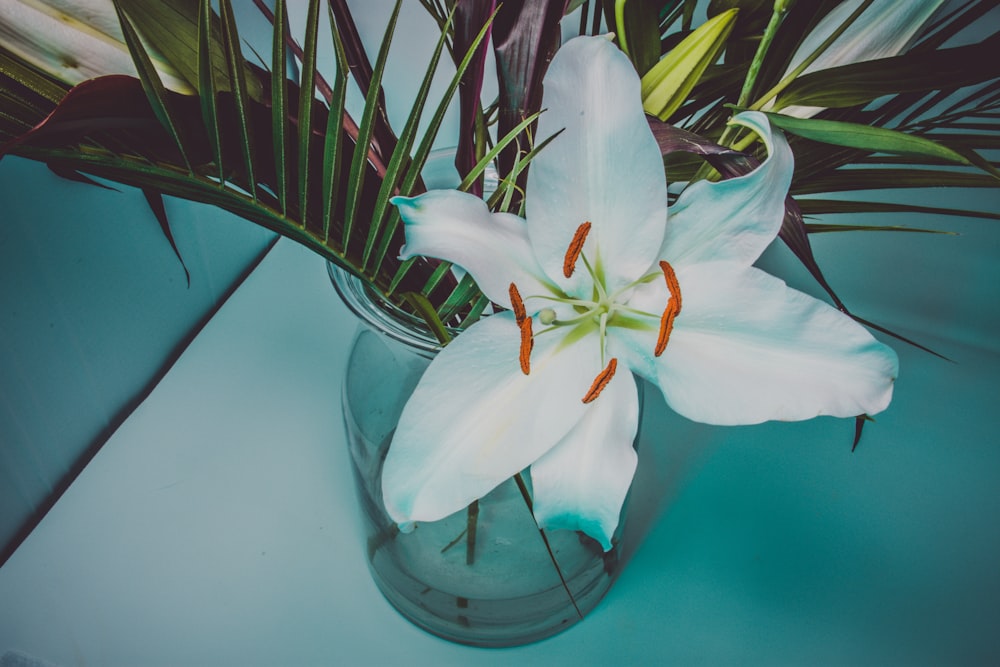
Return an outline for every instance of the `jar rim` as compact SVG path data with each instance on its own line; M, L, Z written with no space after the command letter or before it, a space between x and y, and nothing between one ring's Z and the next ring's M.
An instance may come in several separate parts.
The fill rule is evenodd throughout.
M375 330L405 345L427 353L435 353L440 350L441 344L422 319L403 310L387 300L363 280L332 262L327 260L327 271L332 284L346 306L366 324ZM450 327L449 332L457 333Z

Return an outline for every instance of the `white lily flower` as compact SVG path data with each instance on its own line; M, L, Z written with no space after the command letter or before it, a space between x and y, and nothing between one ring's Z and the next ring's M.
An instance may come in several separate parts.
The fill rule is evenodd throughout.
M0 4L0 42L17 56L64 82L73 85L89 79L108 74L137 74L123 36L112 0L3 0ZM149 54L166 88L184 93L194 93L193 88L164 60L155 53Z
M395 198L407 230L403 257L423 255L449 260L469 270L488 297L511 310L482 319L444 348L427 370L403 411L382 472L384 500L389 515L406 530L413 522L437 520L459 510L529 466L537 521L542 528L581 529L608 549L638 458L632 446L639 418L634 372L660 388L670 407L690 419L719 425L879 413L889 404L898 365L895 353L842 313L751 266L779 231L794 162L782 134L772 132L763 114L746 112L734 120L761 135L771 154L754 173L717 183L702 181L687 187L669 213L662 158L642 112L639 79L627 58L604 38L582 37L567 42L556 54L544 82L544 108L537 131L541 140L563 130L533 161L527 182L526 220L510 214L492 214L480 199L457 191L432 191L413 198Z
M876 0L815 60L806 67L800 75L850 64L895 56L906 51L913 42L921 29L944 2L944 0ZM819 21L795 52L786 71L784 77L795 69L839 28L861 4L862 0L845 0ZM781 113L807 119L824 109L822 107L793 106L781 109Z

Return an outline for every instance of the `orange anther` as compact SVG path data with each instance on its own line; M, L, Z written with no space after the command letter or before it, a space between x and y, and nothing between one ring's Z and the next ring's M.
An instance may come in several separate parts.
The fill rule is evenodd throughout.
M519 324L521 339L520 343L519 360L522 372L527 376L530 372L530 355L533 348L532 319L525 317Z
M576 263L581 253L592 224L588 221L578 227L568 247L564 260L563 273L566 278L571 277L574 271Z
M659 265L664 274L665 279L670 295L661 319L658 337L654 352L655 356L660 356L665 349L673 328L674 320L681 310L681 294L678 280L672 267L667 261L661 261Z
M612 358L606 367L596 377L586 395L583 397L582 402L586 404L595 400L601 393L611 380L615 374L617 366L617 358Z
M509 286L509 294L513 313L519 326L526 317L526 311L523 302L516 285L512 282Z

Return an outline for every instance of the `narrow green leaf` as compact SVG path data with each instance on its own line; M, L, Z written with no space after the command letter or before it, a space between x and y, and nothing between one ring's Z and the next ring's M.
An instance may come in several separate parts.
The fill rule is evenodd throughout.
M952 187L997 187L997 180L990 176L982 174L930 169L860 168L854 169L841 169L827 175L818 175L803 183L793 182L792 195L862 190L903 188Z
M445 41L451 22L451 16L440 36L417 93L409 115L388 163L375 203L362 257L362 266L367 266L382 227L382 222L391 197L396 189L400 174L407 161L415 138L418 126L430 89L436 69L445 45Z
M948 361L952 360L937 352L930 348L919 343L914 340L897 333L889 329L852 314L849 314L850 317L861 324L874 330L878 331L931 354L939 358Z
M477 321L482 315L490 304L489 298L483 295L475 302L466 316L460 323L458 328L463 329L467 328Z
M481 158L465 178L460 184L457 189L465 192L496 158L503 149L515 140L521 132L533 124L542 112L537 112L528 117L509 131L505 136L498 141L494 147Z
M1000 213L992 212L922 206L917 205L883 202L853 201L802 198L797 200L803 213L807 215L841 214L878 213L914 213L929 214L937 216L952 216L969 217L1000 220Z
M287 215L288 208L287 195L288 185L287 162L288 122L289 116L286 75L288 24L287 8L285 0L276 0L274 7L274 15L272 29L271 102L272 138L275 166L275 194L278 199L280 210Z
M306 224L308 213L310 163L310 147L312 136L312 110L315 94L316 52L320 4L320 0L310 0L307 15L303 51L302 70L300 76L300 90L298 116L299 140L299 201L302 223Z
M957 163L969 165L970 161L957 152L930 139L886 128L847 122L809 118L801 118L768 112L766 114L772 124L789 133L811 140L829 144L874 152L935 157Z
M645 0L615 0L615 17L617 28L616 32L622 50L631 59L640 77L651 69L660 58L661 52L659 29L659 9L656 3Z
M387 294L391 295L394 294L412 266L416 263L417 259L416 257L412 257L402 262L390 282Z
M203 121L208 134L220 184L225 184L225 175L221 145L221 130L218 115L215 79L212 58L211 18L212 18L211 0L203 0L199 3L198 42L198 87Z
M365 100L365 105L359 129L356 146L352 159L347 188L343 237L343 245L347 247L353 229L367 164L367 151L372 137L378 105L378 99L389 49L395 29L402 0L397 0L384 34L376 61L372 73L372 77Z
M174 122L167 104L167 94L157 72L144 48L138 35L129 19L115 0L115 7L123 33L125 41L131 55L144 90L156 117L173 138L188 170L192 171L178 127Z
M248 98L244 62L240 49L240 41L232 7L231 0L220 0L219 4L222 27L224 52L226 60L237 118L248 191L253 199L258 198L258 188L255 175L253 137L250 125Z
M462 278L438 310L439 317L442 321L446 322L457 315L460 310L467 304L474 299L478 299L481 294L477 284L470 274L466 273Z
M132 20L138 31L162 57L193 90L199 90L199 24L200 3L196 0L117 0ZM229 90L229 77L226 71L218 21L213 17L209 28L212 32L212 62L215 69L215 78L219 90ZM248 80L250 98L259 100L263 97L261 84L254 76Z
M432 145L453 97L458 88L462 76L472 60L480 43L488 33L493 20L493 16L484 25L456 69L455 75L452 79L428 125L399 188L400 193L409 194L420 177L420 172L431 150ZM390 212L388 224L384 228L375 259L375 266L380 267L387 253L399 222L398 210L394 209Z
M66 94L67 86L58 82L26 65L7 51L0 44L0 74L7 76L37 95L52 103L58 103Z
M337 207L340 191L339 184L342 160L342 127L349 67L344 47L334 22L333 14L331 9L329 16L337 63L337 77L331 97L324 144L323 183L323 219L322 224L324 240L328 240L333 219Z
M997 49L1000 45L1000 35L994 35L977 44L927 52L915 52L887 58L851 64L810 73L797 78L776 101L779 107L796 105L838 108L866 104L882 96L911 92L918 92L976 84L1000 76L1000 60L995 57Z
M422 294L415 292L407 292L403 296L420 316L424 319L431 331L442 345L447 344L451 339L451 335L438 316L436 311L428 299Z
M559 130L540 144L533 147L516 162L509 176L500 183L496 191L489 199L488 205L491 210L501 210L506 211L512 200L513 192L517 187L517 174L526 167L537 154L563 131Z
M805 223L806 230L810 233L840 232L855 231L890 232L905 232L949 235L958 236L955 232L907 227L903 226L855 225Z
M709 65L715 62L734 26L738 10L731 9L708 20L676 46L641 78L643 106L646 112L666 121L684 102Z
M446 277L451 274L453 266L451 262L443 261L436 267L421 290L422 294L429 297L431 293L435 290Z

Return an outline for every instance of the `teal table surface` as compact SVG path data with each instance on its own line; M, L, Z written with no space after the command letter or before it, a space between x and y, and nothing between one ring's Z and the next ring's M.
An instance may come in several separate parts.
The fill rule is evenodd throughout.
M357 324L330 287L322 261L287 241L280 241L132 416L123 424L0 571L0 655L64 665L891 665L1000 664L1000 451L997 412L999 354L970 344L943 341L952 362L898 344L902 369L893 404L867 431L852 455L853 420L819 419L802 423L718 429L695 424L671 414L655 391L647 390L640 447L640 464L625 541L627 563L609 595L587 619L550 640L514 649L483 650L449 644L412 627L385 602L367 574L340 413L340 386L348 345Z

